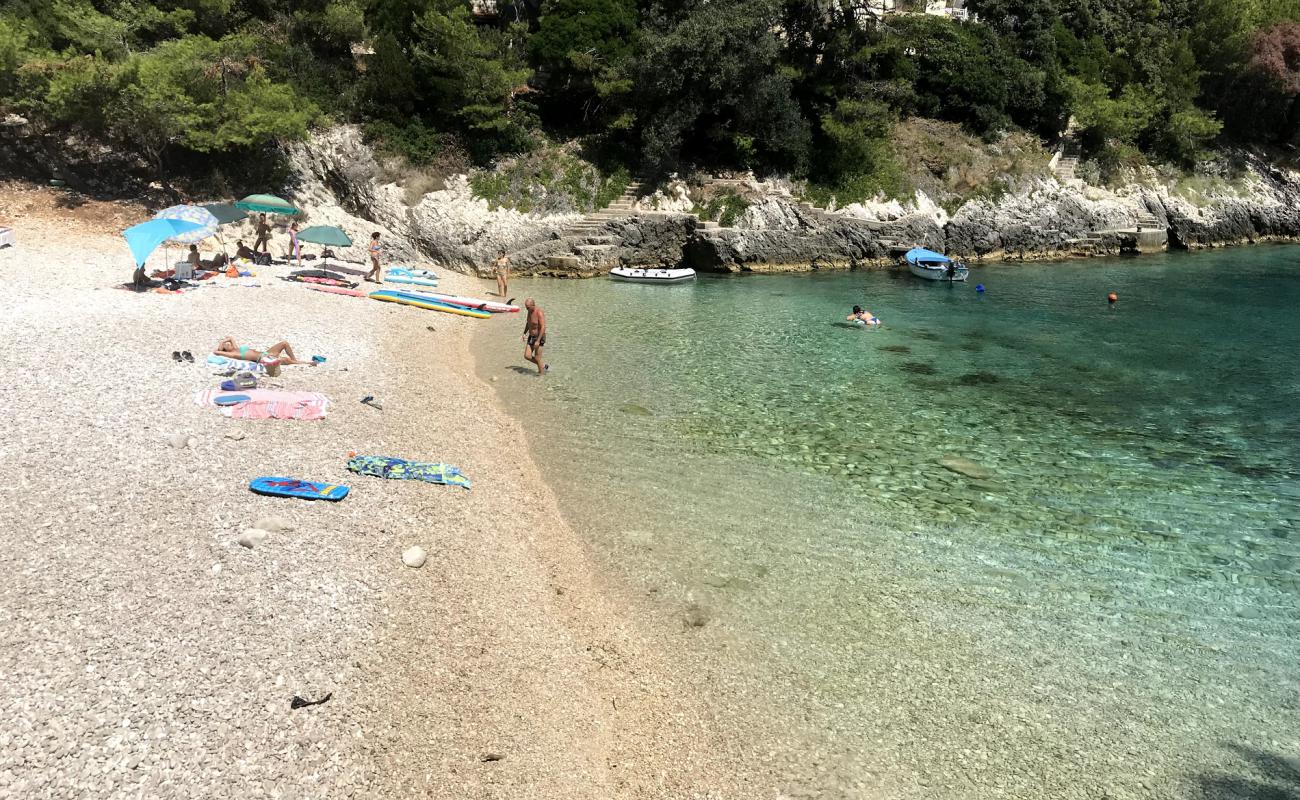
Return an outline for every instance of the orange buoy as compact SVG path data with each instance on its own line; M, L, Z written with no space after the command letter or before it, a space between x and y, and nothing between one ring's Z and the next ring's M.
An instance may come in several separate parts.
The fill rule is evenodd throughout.
M1107 295L1107 299L1109 303L1114 303L1118 301L1118 296L1116 292L1111 292Z

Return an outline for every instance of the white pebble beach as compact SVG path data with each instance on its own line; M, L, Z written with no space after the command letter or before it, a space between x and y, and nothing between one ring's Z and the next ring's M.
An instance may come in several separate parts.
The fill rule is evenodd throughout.
M17 246L0 250L3 334L0 344L0 568L0 797L287 798L405 797L478 798L756 797L722 761L729 747L659 653L603 589L580 537L566 525L527 450L523 434L474 371L468 342L475 325L507 325L517 336L518 317L476 320L321 292L281 280L288 267L258 267L255 279L215 279L179 295L117 289L131 275L131 259L119 232L149 215L140 207L93 202L67 210L52 191L8 185L0 201L0 224L14 228ZM287 367L275 382L290 390L324 392L331 404L325 420L238 420L194 403L195 392L220 382L203 360L223 335L258 347L288 339L300 357L326 356L324 365ZM473 490L353 475L344 466L352 452L452 463L473 479ZM350 485L352 494L337 504L265 497L249 492L249 480L267 474ZM483 296L488 283L444 272L445 290ZM418 570L402 563L412 546L426 553ZM176 363L170 353L190 350L197 363ZM359 402L373 394L382 410Z

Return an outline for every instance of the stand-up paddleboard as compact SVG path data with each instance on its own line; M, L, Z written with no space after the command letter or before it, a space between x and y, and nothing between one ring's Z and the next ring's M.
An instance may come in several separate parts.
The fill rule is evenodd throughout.
M350 490L349 486L311 482L287 477L259 477L250 482L249 488L254 492L265 495L315 500L319 499L337 501L346 497Z
M421 295L390 290L382 290L370 294L369 298L389 302L399 303L429 310L439 311L482 319L490 318L491 313L449 304Z
M365 297L366 293L343 287L330 286L308 285L307 288L317 291L335 294L357 297Z
M430 292L424 292L412 290L406 294L424 297L444 303L477 310L488 311L494 313L520 312L520 307L504 303L463 296L459 296Z

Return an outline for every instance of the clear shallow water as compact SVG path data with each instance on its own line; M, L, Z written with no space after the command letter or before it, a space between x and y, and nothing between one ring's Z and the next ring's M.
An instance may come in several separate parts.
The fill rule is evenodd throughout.
M521 281L514 293L536 295L550 314L552 374L542 380L500 365L520 362L512 336L485 332L483 367L524 422L571 518L626 581L666 604L686 604L730 636L727 659L749 660L741 670L788 702L817 710L812 728L881 745L880 716L908 708L911 734L982 741L932 708L934 696L876 688L869 700L852 690L883 667L863 640L888 641L900 660L938 668L952 707L1012 713L1022 697L1023 680L969 687L971 669L1032 670L1038 680L1092 698L1091 706L1025 736L1102 741L1119 712L1103 687L1124 683L1113 665L1194 674L1213 702L1179 681L1135 687L1123 714L1146 708L1152 721L1126 737L1171 752L1146 756L1173 782L1194 780L1175 749L1214 748L1255 735L1296 742L1294 665L1300 586L1300 365L1290 343L1300 308L1300 248L1278 247L1109 261L977 268L968 286L933 285L897 272L701 278L694 286L658 287L608 282ZM936 794L926 774L959 768L933 756L897 760ZM839 322L857 302L886 321L870 332ZM1033 758L1007 745L992 755L1025 764ZM1069 656L1049 669L1039 662L1059 644ZM927 634L899 631L924 618ZM974 702L957 690L964 686L986 697ZM1017 785L1045 789L1042 775ZM1115 780L1138 779L1120 764Z

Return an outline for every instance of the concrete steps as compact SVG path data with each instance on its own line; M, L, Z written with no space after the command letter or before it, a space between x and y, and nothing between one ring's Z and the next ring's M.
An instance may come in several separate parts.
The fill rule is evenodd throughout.
M573 252L580 257L590 260L595 260L612 252L617 250L617 246L612 244L577 244L573 246Z
M557 271L578 272L609 261L618 251L618 238L604 233L607 224L639 213L636 207L642 187L640 183L634 182L628 184L623 193L606 207L595 211L570 224L560 231L560 241L571 249L572 253L548 257L548 267Z

